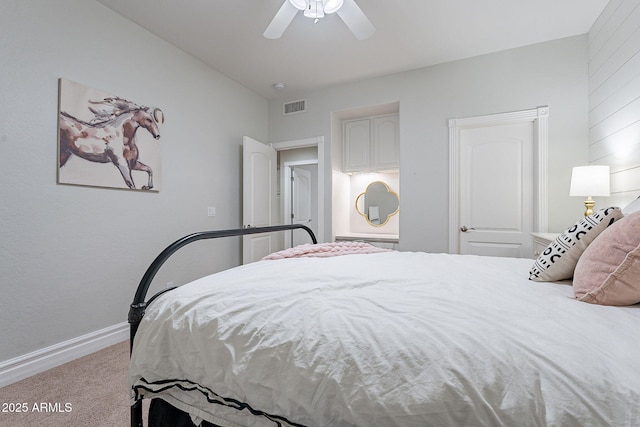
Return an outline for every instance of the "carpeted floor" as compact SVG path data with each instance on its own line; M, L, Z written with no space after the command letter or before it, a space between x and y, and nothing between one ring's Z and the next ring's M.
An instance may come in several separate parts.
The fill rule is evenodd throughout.
M130 413L128 396L127 373L129 358L129 343L126 341L0 389L0 427L125 427L130 425ZM146 413L148 409L148 401L144 407L146 427Z

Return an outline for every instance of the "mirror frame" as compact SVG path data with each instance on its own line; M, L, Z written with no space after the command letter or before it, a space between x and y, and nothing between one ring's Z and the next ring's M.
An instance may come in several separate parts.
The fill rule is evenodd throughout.
M381 181L374 181L369 183L367 187L364 192L360 193L356 198L355 203L355 208L357 213L364 217L368 224L375 227L381 227L387 224L392 216L398 214L400 205L399 204L399 195L395 192L391 190L389 186L385 182ZM398 202L398 206L392 213L388 214L386 220L379 224L374 224L370 222L368 216L360 211L358 207L358 203L361 197L364 196L372 185L378 183L382 184L386 187L387 192L395 196Z

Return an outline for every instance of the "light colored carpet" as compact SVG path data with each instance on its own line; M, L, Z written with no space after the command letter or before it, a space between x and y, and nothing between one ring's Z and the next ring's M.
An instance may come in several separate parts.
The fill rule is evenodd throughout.
M128 396L127 373L129 358L129 342L125 341L84 357L23 380L0 389L0 427L89 427L125 427L130 425L130 410ZM148 401L144 401L145 425ZM27 411L20 413L16 412L16 405Z

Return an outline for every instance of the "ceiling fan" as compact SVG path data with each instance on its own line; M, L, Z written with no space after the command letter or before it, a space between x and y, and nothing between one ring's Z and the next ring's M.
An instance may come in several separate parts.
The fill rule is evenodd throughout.
M375 28L354 0L284 0L283 4L263 34L265 38L274 39L280 38L294 18L298 11L304 10L304 16L314 19L316 22L327 14L337 13L344 22L354 34L358 40L363 40L368 38L375 32Z

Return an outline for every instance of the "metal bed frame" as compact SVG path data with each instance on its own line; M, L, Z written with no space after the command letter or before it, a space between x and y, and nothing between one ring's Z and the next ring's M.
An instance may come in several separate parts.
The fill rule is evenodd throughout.
M317 240L312 230L307 226L300 224L283 225L223 230L198 232L182 237L164 249L155 259L148 268L142 278L138 286L128 314L128 322L130 325L130 355L133 348L133 341L139 325L144 315L146 307L159 296L176 288L174 287L164 289L154 295L145 302L146 295L154 277L164 263L177 251L181 248L189 244L200 240L256 234L266 233L298 229L304 229L309 235L313 243L316 244ZM142 399L138 399L131 406L131 427L143 427Z

